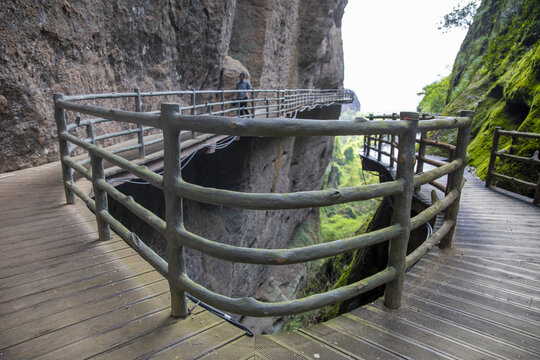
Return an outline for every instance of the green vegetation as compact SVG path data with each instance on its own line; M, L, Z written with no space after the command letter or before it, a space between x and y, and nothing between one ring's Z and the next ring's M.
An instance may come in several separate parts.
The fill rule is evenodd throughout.
M441 79L423 87L422 91L416 95L424 95L418 106L420 111L426 113L441 113L446 105L446 99L449 88L449 76L448 76Z
M299 242L305 244L309 243L309 238L314 239L316 237L318 242L326 242L351 237L364 232L378 207L381 199L372 199L367 201L356 202L325 207L319 209L320 226L318 236L314 236L314 227L309 225L300 227L295 237ZM362 170L361 160L359 155L363 142L363 137L357 136L336 137L334 147L332 162L329 166L325 183L328 182L328 186L346 187L377 183L378 177ZM352 270L363 256L366 250L362 249L351 253L341 255L325 260L314 261L308 264L306 284L303 289L299 292L298 297L303 297L327 291L347 284ZM294 330L300 327L327 320L338 315L340 303L324 308L292 316L283 327L284 331ZM331 185L328 179L333 166L337 171L337 183Z
M347 109L341 114L340 119L343 120L354 120L355 118L360 116L360 112L357 112L351 109Z
M320 240L324 242L353 236L362 225L367 222L378 205L379 199L372 199L367 201L348 203L325 207L320 209L321 228L320 231ZM337 183L339 187L348 187L376 183L379 178L363 171L360 156L360 152L363 142L363 137L355 136L348 137L336 137L333 154L333 161L330 167L335 166L338 170Z
M461 28L468 28L472 23L478 7L478 0L474 0L465 3L461 3L454 7L452 11L445 15L439 26L439 30L443 30L448 31L454 27Z
M472 140L468 148L470 158L469 163L477 169L477 175L484 180L487 172L494 127L499 126L506 130L514 130L530 132L540 132L540 23L540 7L537 0L483 0L458 54L449 81L451 85L447 95L447 104L442 114L454 115L460 110L476 110L471 136ZM537 182L540 171L536 168L526 165L504 162L498 165L497 172L514 176L533 183ZM510 138L502 137L499 148L529 158L539 147L539 141L521 140L512 144ZM497 180L495 185L530 196L530 190Z

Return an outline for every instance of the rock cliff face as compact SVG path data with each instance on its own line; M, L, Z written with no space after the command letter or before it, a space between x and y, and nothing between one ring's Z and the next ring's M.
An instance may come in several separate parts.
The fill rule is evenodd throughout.
M477 168L477 173L482 179L486 175L494 127L499 126L507 130L516 130L528 132L540 132L540 24L540 8L536 0L483 0L481 5L456 58L451 76L451 87L445 112L453 115L457 111L463 109L475 109L476 113L472 131L472 141L469 147L470 163ZM523 179L535 183L540 173L539 169L526 165L511 166L506 164L497 171L510 175L517 175ZM528 141L528 145L517 143L511 146L509 138L501 138L501 148L507 148L511 153L531 157L540 144ZM508 188L518 191L523 190L506 183Z
M340 27L346 0L295 0L247 1L203 0L199 1L173 0L157 5L154 1L135 0L131 2L87 0L71 4L66 1L31 2L27 1L7 1L0 11L0 147L0 173L58 159L52 103L52 93L70 94L131 91L136 87L144 91L193 88L198 89L232 87L240 71L249 70L253 86L267 88L338 88L342 86L343 66ZM283 192L320 189L333 146L333 138L291 138L276 139L245 138L214 154L198 155L183 172L186 180L203 185L252 192ZM190 231L216 241L248 247L287 248L295 230L309 215L316 223L318 214L309 210L287 211L245 211L201 204L185 200L185 225ZM291 297L303 275L303 266L275 267L251 266L208 258L195 251L187 251L187 271L192 278L215 291L230 296L252 296L271 302ZM164 216L163 194L157 189L140 190L140 185L124 184L122 189L159 216ZM118 212L118 206L111 200L110 210L146 242L153 244L164 253L166 245L158 235L140 226L141 222ZM339 105L298 115L299 117L335 119L339 117ZM263 324L256 320L258 331L272 331L271 321Z
M52 161L58 159L52 105L52 93L86 93L131 91L137 86L143 91L192 88L205 89L226 86L227 65L237 60L250 71L253 85L259 87L340 87L343 79L343 60L341 47L340 22L347 0L273 0L269 1L225 0L172 0L165 3L139 0L129 2L89 0L75 2L59 1L40 2L8 0L4 2L0 14L0 173ZM228 55L231 61L225 62Z

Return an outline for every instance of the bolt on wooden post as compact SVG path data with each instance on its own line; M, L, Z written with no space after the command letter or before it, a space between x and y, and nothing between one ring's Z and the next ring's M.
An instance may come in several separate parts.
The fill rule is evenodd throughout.
M171 295L171 312L173 317L186 317L188 313L186 298L185 294L179 283L180 276L185 275L184 249L177 238L177 230L183 227L183 211L182 198L176 194L175 188L181 179L181 162L180 131L171 127L173 119L173 114L180 114L180 108L178 104L161 104L161 122L163 126L164 146L164 162L163 189L165 197L166 214L165 215L166 225L165 236L167 241L168 277Z
M396 180L401 181L404 185L403 192L394 196L394 210L392 218L392 224L399 224L401 228L400 234L390 240L389 249L388 267L395 268L395 276L393 280L386 284L386 289L384 303L387 307L394 308L400 307L401 303L404 275L406 268L406 253L410 230L410 220L411 206L414 188L413 186L415 155L415 146L416 134L418 126L419 114L415 112L400 112L400 118L408 123L405 131L399 135L398 152L398 160L396 176Z

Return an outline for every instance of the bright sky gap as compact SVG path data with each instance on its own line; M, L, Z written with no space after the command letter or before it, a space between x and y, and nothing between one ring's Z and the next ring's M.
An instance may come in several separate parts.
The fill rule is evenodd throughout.
M375 1L349 0L343 17L342 32L344 52L345 78L344 87L355 91L359 99L362 113L387 113L403 111L415 111L421 97L417 95L424 86L450 74L455 57L466 34L466 30L456 29L446 33L438 29L439 21L461 1L457 0L381 0Z

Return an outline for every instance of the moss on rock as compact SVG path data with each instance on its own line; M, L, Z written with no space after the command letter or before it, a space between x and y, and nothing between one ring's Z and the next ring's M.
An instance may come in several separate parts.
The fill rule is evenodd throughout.
M477 175L484 180L488 166L494 128L499 126L506 130L514 130L532 132L540 132L540 116L538 108L540 103L540 8L536 0L484 0L481 5L457 56L451 76L451 83L444 114L453 115L459 110L472 109L476 111L471 136L472 140L468 149L470 157L469 164L477 168ZM505 162L497 167L498 172L535 183L539 175L539 170L526 165ZM539 147L538 141L521 141L511 144L511 138L502 137L498 149L505 149L519 155L530 157ZM498 185L530 196L530 190L498 181Z

